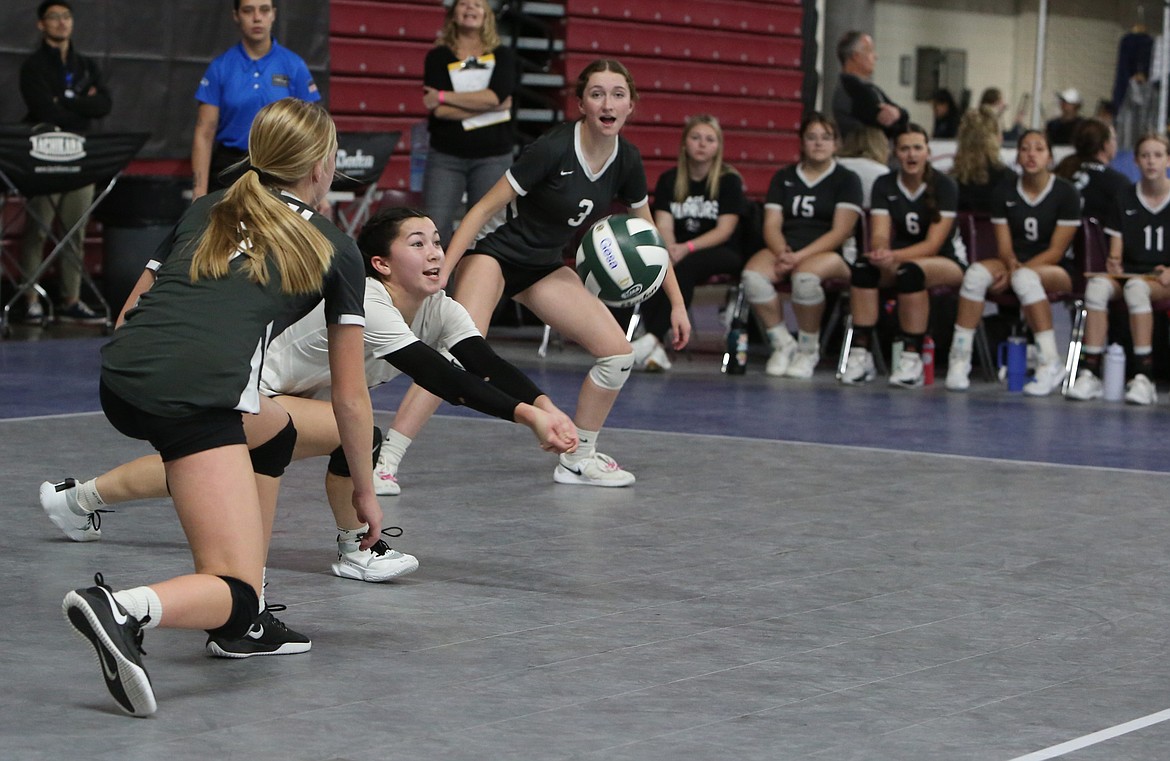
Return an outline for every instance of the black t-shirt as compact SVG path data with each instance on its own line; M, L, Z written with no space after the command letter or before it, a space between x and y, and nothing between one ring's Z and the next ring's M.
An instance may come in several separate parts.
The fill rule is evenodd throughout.
M432 115L428 119L430 146L440 152L462 158L482 158L512 153L514 141L512 121L507 121L466 131L461 120L439 119ZM499 46L489 54L478 59L482 64L493 67L487 89L492 90L501 102L513 95L519 80L519 72L513 50L504 46ZM424 64L424 84L438 90L449 91L454 90L450 66L461 64L451 50L445 46L437 46L427 53Z
M1112 168L1097 162L1083 162L1072 178L1073 184L1080 193L1083 203L1081 211L1082 216L1103 220L1107 218L1116 200L1132 187L1133 183L1122 173Z
M1114 237L1121 237L1123 245L1122 258L1124 271L1134 273L1150 273L1159 265L1170 266L1170 198L1164 200L1159 207L1151 207L1140 193L1139 186L1133 185L1117 199L1105 222L1105 234Z
M149 267L156 270L157 278L102 350L102 378L111 391L146 412L164 417L180 417L215 408L256 412L259 408L259 372L270 340L310 311L324 297L326 323L364 325L364 265L355 243L328 220L288 194L280 196L294 212L306 217L333 245L333 256L320 293L282 294L280 272L269 258L269 280L265 286L251 281L242 269L243 257L234 257L229 276L191 281L191 260L208 222L210 209L223 195L219 191L197 200L186 212L157 251Z
M592 219L608 213L614 200L636 209L648 202L645 175L639 151L620 135L613 152L599 173L593 175L582 158L579 134L580 122L556 126L529 146L504 175L519 197L507 206L505 222L475 243L475 249L493 254L503 260L527 267L555 266L563 262L563 250L577 229Z
M993 224L1007 224L1011 234L1013 250L1018 260L1023 264L1049 247L1053 233L1058 226L1078 227L1081 223L1080 208L1080 198L1072 184L1062 178L1052 176L1048 185L1034 201L1023 191L1021 179L1014 183L1005 183L998 188L995 195L992 216ZM1071 248L1064 255L1071 258Z
M893 172L876 179L872 193L872 215L889 215L891 219L891 249L902 249L926 240L932 220L925 199L927 183L920 185L916 192L911 194L900 181L900 172ZM956 217L957 197L957 183L949 176L933 170L931 174L934 185L936 206L943 220ZM955 230L943 243L937 255L966 263L966 251L957 237L959 232Z
M1000 165L988 165L988 179L986 183L968 183L958 182L958 200L957 211L962 212L971 212L990 215L993 210L993 196L998 186L1005 182L1013 182L1017 177L1016 173L1008 167Z
M826 233L832 228L835 211L841 207L862 214L863 194L860 178L853 172L834 162L832 168L810 183L797 163L775 172L765 198L765 208L778 209L782 215L782 235L791 249L799 250Z
M717 198L708 198L707 180L690 180L686 198L681 202L674 200L674 187L678 171L676 166L664 172L659 178L656 186L653 210L669 212L674 220L674 233L676 242L687 242L715 228L719 216L723 214L741 214L744 202L742 178L737 173L725 172L719 181Z

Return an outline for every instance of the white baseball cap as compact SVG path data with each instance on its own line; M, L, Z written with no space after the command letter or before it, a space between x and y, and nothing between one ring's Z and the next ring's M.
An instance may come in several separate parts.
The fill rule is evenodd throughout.
M1075 105L1079 105L1083 102L1081 96L1078 90L1071 87L1057 93L1058 98L1062 101Z

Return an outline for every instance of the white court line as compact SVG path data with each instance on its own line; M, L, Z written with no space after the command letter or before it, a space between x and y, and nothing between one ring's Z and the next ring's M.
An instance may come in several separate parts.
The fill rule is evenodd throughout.
M1011 761L1041 761L1058 757L1105 741L1170 719L1170 709L1168 709L1137 719L1089 734L1048 748L1011 759Z

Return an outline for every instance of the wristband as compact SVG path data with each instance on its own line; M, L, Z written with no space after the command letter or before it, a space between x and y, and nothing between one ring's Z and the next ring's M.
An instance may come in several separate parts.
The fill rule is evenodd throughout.
M444 91L440 90L438 92L438 105L444 105L445 101Z
M687 241L686 246L689 253L694 253L696 249L695 245L693 241Z

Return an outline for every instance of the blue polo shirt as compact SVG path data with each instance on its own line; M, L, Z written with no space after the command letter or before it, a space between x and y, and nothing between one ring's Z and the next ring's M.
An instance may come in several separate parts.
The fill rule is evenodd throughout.
M269 53L255 61L247 54L242 41L213 60L202 78L195 96L197 101L219 107L219 120L214 142L246 152L251 123L260 109L269 103L288 97L294 97L311 102L320 101L320 95L306 64L298 55L279 45L274 38Z

